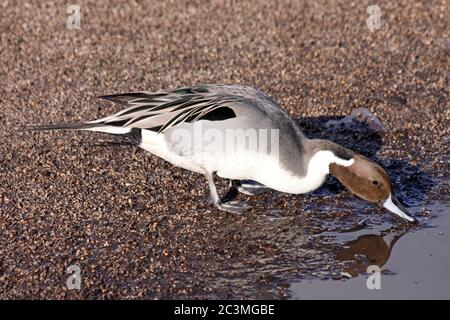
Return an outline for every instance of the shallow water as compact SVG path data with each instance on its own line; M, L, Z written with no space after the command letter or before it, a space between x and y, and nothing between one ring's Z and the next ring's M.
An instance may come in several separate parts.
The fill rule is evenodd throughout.
M348 232L343 232L334 234L335 241L344 245L336 253L337 258L344 263L343 274L350 279L344 280L322 280L314 279L291 283L289 288L292 299L450 299L450 203L435 201L425 206L433 213L430 218L421 219L418 226L412 229L397 228L384 224L375 226L371 229L364 229ZM378 265L381 269L379 289L368 289L367 283L372 274L366 273L369 265ZM411 212L415 213L421 210L421 207L410 207Z
M290 283L288 296L292 299L450 299L450 203L448 199L448 181L445 177L445 164L436 171L430 172L403 160L393 159L384 159L380 161L391 175L395 192L408 209L418 220L418 224L414 226L376 218L366 222L361 214L365 205L359 205L357 200L351 201L352 210L361 220L348 223L336 220L329 223L321 234L329 239L330 243L337 244L335 257L342 265L342 278L335 280L323 280L315 278ZM380 147L379 142L369 146L361 139L362 144L343 140L344 144L352 144L376 158L375 154ZM380 267L379 289L368 289L368 281L374 280L374 275L367 272L370 266ZM365 126L349 128L354 132L364 131ZM347 132L342 139L350 136ZM324 193L331 192L325 187Z
M387 211L350 194L336 179L329 177L321 188L306 196L285 198L294 212L277 209L266 211L265 218L273 224L285 225L286 221L296 216L295 207L299 205L305 213L299 224L290 229L283 228L282 234L305 232L308 238L307 243L295 245L300 239L292 237L284 243L280 235L271 235L272 245L279 247L285 259L268 259L260 262L260 266L252 270L251 274L267 276L270 280L256 289L243 283L249 274L242 274L232 279L247 289L246 293L250 298L287 299L397 299L430 298L437 299L450 298L450 205L444 155L443 166L431 171L427 165L432 158L426 159L418 165L409 159L377 157L378 150L382 148L381 133L359 122L350 122L347 118L325 118L308 118L300 124L308 136L320 137L332 136L333 140L370 157L383 165L391 177L394 193L417 220L418 224L408 225ZM367 285L369 265L380 267L380 289L369 290ZM270 207L270 201L278 195L273 193L265 198L260 196L257 203L266 203L266 207ZM265 237L270 236L273 229L264 229ZM308 253L297 254L297 251L311 249ZM223 281L230 285L229 277ZM343 119L345 127L339 126ZM326 127L331 122L335 127Z

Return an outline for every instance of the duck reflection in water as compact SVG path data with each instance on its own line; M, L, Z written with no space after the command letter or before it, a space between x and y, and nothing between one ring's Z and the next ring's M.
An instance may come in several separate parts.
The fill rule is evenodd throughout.
M390 229L376 234L365 234L360 236L355 240L347 242L337 253L337 258L344 263L343 271L347 276L354 277L367 272L367 268L371 265L376 265L380 268L385 265L389 258L394 245L406 232L406 230L394 230Z

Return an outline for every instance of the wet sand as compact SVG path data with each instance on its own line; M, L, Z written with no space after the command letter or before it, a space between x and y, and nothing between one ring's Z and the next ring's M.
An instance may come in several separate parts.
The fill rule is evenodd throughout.
M27 132L19 128L28 124L72 122L95 119L121 109L94 97L109 93L159 89L206 83L243 83L253 85L270 94L297 120L309 137L327 137L376 160L389 171L399 198L420 220L418 231L445 220L449 201L449 62L450 44L449 7L447 1L411 1L378 2L382 12L381 30L371 31L366 26L368 2L350 4L340 0L329 6L327 1L228 2L180 1L141 4L134 1L81 1L81 30L66 29L67 6L56 2L1 2L0 19L0 298L96 299L101 298L302 298L291 283L332 279L346 283L347 264L337 257L346 243L337 236L343 231L391 226L402 231L405 227L384 210L357 199L330 177L322 189L307 195L292 195L270 192L253 197L238 195L255 207L244 215L224 214L209 206L207 185L203 177L172 166L134 147L96 145L113 140L110 136L83 132ZM350 114L355 108L366 108L382 121L385 129L380 133L358 125L351 128L330 128L325 123ZM81 271L81 290L68 290L66 267L77 265ZM219 193L226 194L229 181L219 181ZM450 255L432 264L440 268L450 260ZM411 241L419 232L407 229ZM436 202L445 209L436 211Z

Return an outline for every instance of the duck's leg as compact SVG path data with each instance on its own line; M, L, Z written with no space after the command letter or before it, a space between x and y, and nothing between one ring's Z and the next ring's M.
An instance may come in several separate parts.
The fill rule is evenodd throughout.
M211 199L214 205L220 210L229 212L234 213L238 213L240 214L246 211L246 210L251 207L246 203L242 201L231 201L222 203L219 196L214 182L213 173L207 173L206 176L209 185L210 191Z
M242 193L248 195L257 195L264 192L268 190L269 188L255 181L251 180L230 180L230 188L226 195L222 199L223 202L227 202L232 200L239 194L237 193Z
M262 193L268 190L270 188L268 188L262 184L252 180L232 180L231 185L232 188L234 188L241 193L249 195L257 195Z

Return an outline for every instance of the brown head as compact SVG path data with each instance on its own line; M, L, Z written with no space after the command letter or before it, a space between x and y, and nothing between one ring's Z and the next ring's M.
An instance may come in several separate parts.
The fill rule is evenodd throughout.
M388 175L382 167L363 156L355 153L352 157L354 161L350 166L342 166L335 163L330 163L330 173L334 176L345 186L352 192L364 199L370 202L379 204L408 222L415 221L408 212L392 194L391 183Z

